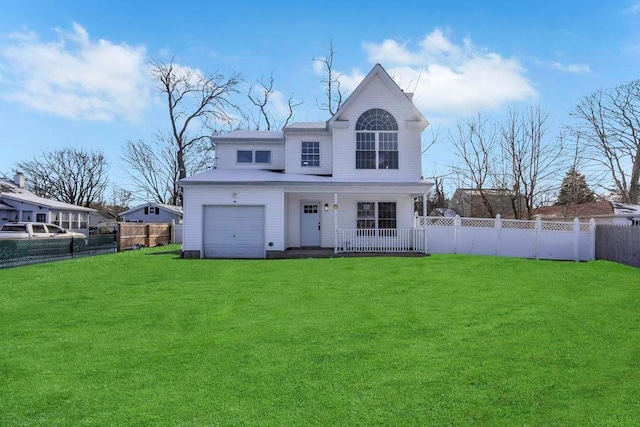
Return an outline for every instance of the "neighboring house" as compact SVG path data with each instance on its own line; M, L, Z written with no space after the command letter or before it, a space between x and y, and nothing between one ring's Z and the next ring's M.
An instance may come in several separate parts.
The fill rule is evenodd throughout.
M146 203L132 208L126 211L119 213L119 217L121 217L123 222L139 222L162 223L171 223L173 220L176 223L182 223L183 213L182 207L164 204L154 203Z
M504 218L512 218L516 217L516 212L518 218L522 218L526 208L525 199L523 195L515 195L514 192L507 189L477 189L457 188L450 201L448 208L454 211L462 217L468 217L489 218L494 217L499 214Z
M287 249L305 247L350 250L358 244L361 251L420 251L420 239L424 239L424 230L414 228L414 200L418 195L426 199L432 184L422 179L421 134L429 122L413 104L411 94L405 94L378 63L333 116L327 122L290 124L281 131L239 131L215 137L217 168L180 180L184 199L184 215L183 257L205 257L260 258L275 256Z
M25 188L25 176L21 173L17 173L13 181L0 178L0 225L10 221L31 221L52 223L66 229L88 234L89 230L89 215L96 211L93 209L74 205L37 196Z
M640 225L640 205L625 204L611 201L600 201L589 203L545 206L534 209L534 215L539 216L544 220L555 221L570 221L577 217L584 222L589 221L591 218L595 219L597 224L604 225Z
M118 214L109 210L101 208L97 208L95 212L90 215L89 220L89 226L91 227L98 226L102 224L114 223L117 222Z

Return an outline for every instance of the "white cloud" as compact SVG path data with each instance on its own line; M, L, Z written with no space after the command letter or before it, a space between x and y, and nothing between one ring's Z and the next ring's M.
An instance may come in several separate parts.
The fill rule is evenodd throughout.
M565 64L558 62L554 62L550 64L552 67L561 71L570 73L579 74L588 74L592 71L589 66L585 64Z
M136 119L147 106L150 100L150 80L146 70L144 46L133 47L125 44L116 44L107 40L92 41L87 31L79 24L73 23L71 31L57 30L58 41L42 41L34 32L12 33L5 43L0 44L0 67L5 73L0 92L4 99L17 102L39 111L70 118L106 121L118 117Z
M632 5L628 7L627 12L627 13L632 14L636 14L640 13L640 3L633 3Z
M440 30L436 29L425 37L413 50L407 42L399 43L394 40L385 40L381 43L365 42L363 46L371 63L381 63L405 91L414 92L414 102L424 113L440 115L459 115L495 109L511 102L535 98L537 94L519 61L514 58L505 58L499 54L478 48L468 38L457 44ZM341 81L344 89L353 90L361 80L362 73L354 72L344 75Z

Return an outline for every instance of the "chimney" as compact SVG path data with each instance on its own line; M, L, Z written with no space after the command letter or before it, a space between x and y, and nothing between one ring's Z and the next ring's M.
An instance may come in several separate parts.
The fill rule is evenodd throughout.
M17 172L14 178L14 183L17 187L22 188L26 187L25 186L25 177L23 173L21 172Z

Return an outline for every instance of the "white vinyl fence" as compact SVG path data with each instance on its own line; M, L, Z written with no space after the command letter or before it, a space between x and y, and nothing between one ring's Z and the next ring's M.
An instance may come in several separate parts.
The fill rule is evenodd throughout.
M182 244L183 236L183 232L184 224L182 223L176 224L175 221L172 225L171 230L172 230L171 243L176 244Z
M499 215L494 219L451 217L427 217L426 238L426 252L434 254L470 254L504 256L541 259L585 261L595 259L595 223L593 219L588 223L580 223L577 218L572 222L550 222L538 220L519 220L501 219ZM416 228L424 228L424 218L416 217Z

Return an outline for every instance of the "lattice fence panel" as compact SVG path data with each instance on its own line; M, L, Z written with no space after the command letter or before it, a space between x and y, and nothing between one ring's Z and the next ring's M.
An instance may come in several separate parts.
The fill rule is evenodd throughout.
M535 221L512 220L503 220L502 223L502 227L508 229L520 229L522 230L535 229Z
M461 218L461 225L464 227L488 228L495 228L495 219L467 218Z
M446 218L441 218L435 217L437 218L428 218L427 223L428 226L445 227L451 227L455 225L455 219L450 217Z
M550 222L542 222L542 230L545 231L563 231L568 232L573 231L573 223Z

